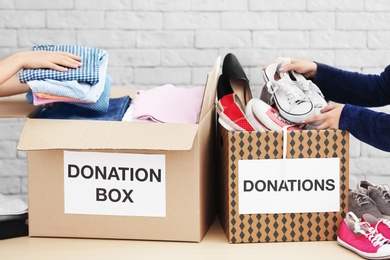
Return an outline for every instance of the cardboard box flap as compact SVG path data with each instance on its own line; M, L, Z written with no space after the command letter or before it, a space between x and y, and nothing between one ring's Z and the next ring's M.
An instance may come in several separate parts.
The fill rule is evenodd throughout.
M202 120L206 115L211 108L215 105L216 94L216 90L218 83L219 71L220 73L221 56L218 56L215 61L212 70L208 73L206 81L205 91L202 104L201 111L198 122L202 121Z
M18 95L16 96L8 97L4 97L0 98L0 118L24 118L28 116L32 111L36 109L33 104L28 104L26 100L25 95Z
M198 124L169 124L134 122L103 121L65 120L28 119L27 120L18 145L18 150L38 150L69 149L82 150L89 149L102 149L125 150L129 149L142 150L191 150L195 138L198 130Z

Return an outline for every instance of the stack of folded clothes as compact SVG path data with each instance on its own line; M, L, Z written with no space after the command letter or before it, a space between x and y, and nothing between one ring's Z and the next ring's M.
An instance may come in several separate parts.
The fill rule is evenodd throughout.
M27 96L27 101L36 105L40 105L59 102L64 103L69 103L78 106L90 109L104 112L108 110L111 85L111 77L106 73L108 62L108 54L105 50L90 47L73 45L40 45L32 47L32 51L59 51L68 52L82 57L82 66L75 69L71 68L66 72L62 72L51 69L23 69L19 75L19 79L21 83L28 83L30 90Z
M74 45L39 45L33 47L31 51L59 51L68 52L81 57L82 66L75 69L71 68L66 72L62 72L51 69L23 69L19 75L19 82L29 84L30 90L26 96L27 102L42 107L35 115L36 118L59 119L81 119L120 121L130 104L131 98L128 96L117 98L110 98L111 86L111 77L107 75L108 53L103 49Z
M28 208L27 204L23 201L19 199L13 198L0 194L0 239L4 239L23 236L27 236L28 234L27 215L28 217Z

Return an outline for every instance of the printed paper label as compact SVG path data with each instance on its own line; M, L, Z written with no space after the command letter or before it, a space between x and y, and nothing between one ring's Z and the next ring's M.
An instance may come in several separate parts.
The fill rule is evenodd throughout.
M80 152L64 151L64 202L66 214L82 214L105 215L132 216L141 216L162 217L166 217L166 178L165 155L143 154L110 153L90 152Z
M280 213L332 212L338 212L340 207L340 158L307 158L305 159L273 159L251 160L239 160L238 163L239 200L239 214L257 214Z

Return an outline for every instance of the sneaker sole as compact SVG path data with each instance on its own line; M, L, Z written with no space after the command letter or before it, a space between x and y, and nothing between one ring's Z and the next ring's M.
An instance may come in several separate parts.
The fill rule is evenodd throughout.
M246 131L240 127L230 120L225 118L224 120L221 115L220 115L218 119L219 124L227 130L231 132L236 131ZM229 123L225 121L225 120L229 120Z
M367 253L355 248L342 240L338 237L337 236L337 241L339 244L340 245L347 249L367 259L389 259L390 255L379 255L376 253Z

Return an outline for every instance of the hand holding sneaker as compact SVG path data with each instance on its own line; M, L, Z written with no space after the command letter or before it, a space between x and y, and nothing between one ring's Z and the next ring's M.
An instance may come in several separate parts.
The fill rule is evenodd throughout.
M289 58L290 62L285 64L280 68L280 72L284 72L286 73L290 71L294 71L303 75L306 79L310 79L314 77L317 71L317 65L315 62L306 60L295 59Z
M326 99L341 104L345 106L331 107L332 111L328 110L322 112L315 120L325 119L326 123L321 124L315 129L320 129L335 128L345 130L357 138L357 139L384 151L390 152L390 135L386 134L390 126L390 114L373 110L369 108L390 105L390 66L386 66L381 73L375 74L367 74L356 71L348 71L314 61L295 59L290 59L290 64L285 64L278 69L282 73L287 73L293 71L300 73L307 79L309 79L318 86ZM312 122L315 119L311 118Z
M331 104L321 109L321 114L318 114L310 117L306 119L301 123L304 124L314 124L318 125L314 128L318 130L333 129L339 129L339 124L342 111L345 105L343 104ZM321 122L319 123L315 124L317 123L315 122Z
M304 92L300 89L296 83L292 81L288 74L279 72L280 67L284 66L285 59L280 58L275 62L271 63L262 70L264 79L266 83L265 87L271 95L271 99L275 104L282 117L293 123L299 123L303 120L315 114L314 105Z
M279 72L283 74L288 75L288 79L295 83L298 87L308 98L313 104L316 115L321 114L321 110L329 104L325 99L321 91L315 83L310 79L306 79L303 75L299 73L294 70L291 70L287 72ZM291 60L288 58L283 58L283 64L281 67L285 68L287 65L291 64ZM310 123L315 126L321 125L324 121L315 121Z

